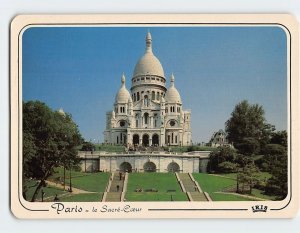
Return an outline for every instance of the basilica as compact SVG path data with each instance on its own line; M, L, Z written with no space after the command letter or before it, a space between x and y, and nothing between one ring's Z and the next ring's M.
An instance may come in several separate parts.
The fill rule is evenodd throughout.
M169 80L170 84L167 89L167 82L162 65L158 59L154 54L152 50L152 38L149 31L146 37L146 49L144 55L140 58L135 67L131 80L131 87L129 91L126 87L126 81L124 73L121 78L121 86L116 95L112 111L106 112L106 128L104 132L104 143L110 144L123 145L130 147L144 146L145 147L152 146L156 147L161 146L173 146L171 145L186 146L191 145L192 141L191 134L191 111L183 110L183 105L181 97L175 85L175 78L172 73Z

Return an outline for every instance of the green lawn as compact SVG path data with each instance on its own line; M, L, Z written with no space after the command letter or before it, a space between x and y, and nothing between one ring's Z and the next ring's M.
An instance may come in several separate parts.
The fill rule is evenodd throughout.
M270 173L266 172L259 172L257 173L258 179L260 179L262 181L269 180L267 179L271 178L272 175ZM234 179L236 179L237 175L237 173L229 173L225 174L218 174L220 175L228 177Z
M91 192L104 192L108 182L110 175L109 173L89 173L89 175L85 176L77 177L72 179L72 186L76 188ZM66 183L69 184L69 180L67 180Z
M176 192L181 192L181 189L177 181L176 177L174 173L130 173L129 175L128 184L127 188L128 192L134 192L136 188L147 189L151 189L153 188L158 190L158 192L166 192L169 190L176 190Z
M247 201L256 200L254 199L238 196L233 194L231 194L215 193L211 193L210 196L213 199L211 200L218 201Z
M104 192L108 182L110 175L110 173L88 173L72 171L71 173L72 177L72 187L73 187L87 191L94 192ZM63 180L63 168L57 168L55 172L49 179L53 181L57 180L60 177L61 180ZM67 169L66 174L66 184L69 184L69 172Z
M223 177L217 176L212 175L203 173L193 173L193 176L195 179L199 184L203 191L204 191L210 194L214 192L222 191L227 188L232 187L236 185L236 181L232 179Z
M64 202L98 202L102 200L103 193L87 193L82 194L77 194L69 196L65 196L60 198L59 201Z
M233 189L236 185L236 174L234 173L226 174L222 174L222 176L215 176L215 175L200 173L193 173L194 178L198 182L201 187L203 191L207 192L211 196L212 200L217 201L231 201L248 200L252 200L250 199L241 197L234 195L228 194L214 193L223 191L227 188L233 187ZM274 200L275 200L276 196L270 196L263 194L263 191L256 189L252 189L252 196L265 199ZM272 176L268 173L266 172L263 172L259 173L259 179L264 180L269 178ZM223 176L227 176L225 177L221 177Z
M66 193L66 191L64 191L61 189L53 186L47 185L47 187L43 187L38 194L37 199L37 200L41 200L41 195L42 189L45 194L44 193L44 198L55 196L55 194L61 195L60 194ZM29 181L25 181L25 185L27 186L28 190L26 193L26 200L30 201L38 184L38 182L34 180L27 180Z
M252 194L253 196L265 199L272 200L276 200L277 197L275 196L265 195L263 191L258 189L252 189Z
M156 192L158 193L145 192L141 193L133 192L127 192L125 197L126 201L171 201L171 194L172 196L172 200L175 201L188 201L188 199L185 193L181 192L171 193L164 193Z

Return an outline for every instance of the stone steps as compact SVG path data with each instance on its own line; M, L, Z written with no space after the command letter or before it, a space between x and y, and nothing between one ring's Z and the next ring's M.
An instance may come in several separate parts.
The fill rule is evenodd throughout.
M122 178L120 181L119 173L117 172L115 172L111 184L110 188L106 196L106 197L105 201L110 202L120 202L121 200L122 193L124 185L124 181ZM119 189L117 189L117 186L119 186Z
M195 182L197 181L194 182L188 173L178 173L178 176L182 183L184 187L185 191L189 193L191 198L191 201L208 201L204 193L199 191L200 187L200 186ZM196 186L198 185L199 187L199 188Z
M190 176L186 173L179 173L178 175L184 186L186 191L189 192L195 192L195 183L191 180Z
M106 198L106 202L120 202L121 200L121 192L108 192Z
M197 192L190 192L190 194L192 197L193 201L207 201L207 199L204 194L205 193Z

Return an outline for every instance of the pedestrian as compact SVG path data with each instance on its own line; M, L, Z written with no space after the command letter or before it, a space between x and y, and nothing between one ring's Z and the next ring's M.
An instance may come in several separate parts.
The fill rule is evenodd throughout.
M42 202L44 201L45 192L44 192L42 188L41 192Z
M59 201L59 199L56 193L54 199L55 202Z
M117 188L117 192L119 192L119 190L120 186L118 185L115 187Z

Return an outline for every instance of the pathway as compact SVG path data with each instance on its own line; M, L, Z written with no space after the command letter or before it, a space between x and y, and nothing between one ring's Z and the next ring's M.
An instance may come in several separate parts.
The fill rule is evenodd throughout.
M115 172L111 184L110 188L106 196L105 202L120 202L121 200L122 193L124 185L124 180L123 178L120 180L119 172ZM116 187L119 186L119 188Z
M195 181L193 181L188 173L178 173L179 178L182 182L183 185L186 191L187 192L189 193L192 199L192 200L189 201L208 201L204 194L200 189L199 191L199 184Z

